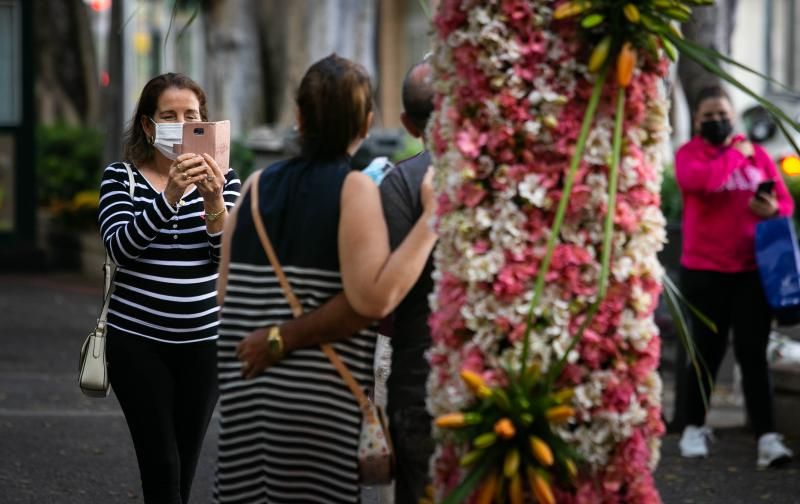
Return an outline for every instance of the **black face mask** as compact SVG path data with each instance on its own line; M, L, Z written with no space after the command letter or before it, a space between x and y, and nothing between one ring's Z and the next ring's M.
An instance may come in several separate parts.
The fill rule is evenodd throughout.
M732 125L729 119L723 119L721 120L710 120L702 122L700 126L700 135L710 143L717 146L723 144L733 131Z

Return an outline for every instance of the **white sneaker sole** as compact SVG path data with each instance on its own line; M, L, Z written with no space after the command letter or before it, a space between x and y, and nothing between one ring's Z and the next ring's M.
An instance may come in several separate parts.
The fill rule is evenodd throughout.
M766 463L762 463L760 460L757 464L757 469L762 470L781 467L786 465L792 460L792 456L788 455L782 455Z

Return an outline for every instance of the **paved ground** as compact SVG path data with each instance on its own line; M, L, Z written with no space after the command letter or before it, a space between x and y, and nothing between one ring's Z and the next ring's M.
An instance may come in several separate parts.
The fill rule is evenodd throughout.
M68 274L0 275L0 460L0 504L26 504L47 502L53 504L109 504L142 502L135 457L120 410L113 396L104 400L88 399L80 394L75 380L79 346L94 321L99 305L100 290L80 277ZM713 445L711 458L703 461L685 461L678 456L676 435L667 436L664 441L662 459L656 477L665 503L709 504L800 503L800 463L796 462L780 470L761 472L754 470L755 442L740 427L744 417L736 405L737 399L720 395L711 421L725 428L717 430L718 441ZM213 421L199 467L192 503L209 503L217 422ZM789 444L800 452L800 440L791 438Z

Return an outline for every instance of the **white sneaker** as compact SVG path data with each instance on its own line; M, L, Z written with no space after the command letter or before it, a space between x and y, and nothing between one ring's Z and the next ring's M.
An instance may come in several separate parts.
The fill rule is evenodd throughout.
M712 432L710 428L704 426L700 427L692 425L687 425L683 432L679 445L682 458L696 458L700 457L704 458L708 456L708 448L707 444L708 440L712 439Z
M764 434L759 438L758 445L758 451L757 468L762 469L770 467L774 467L790 461L793 456L793 452L783 444L783 437L779 434L773 432Z

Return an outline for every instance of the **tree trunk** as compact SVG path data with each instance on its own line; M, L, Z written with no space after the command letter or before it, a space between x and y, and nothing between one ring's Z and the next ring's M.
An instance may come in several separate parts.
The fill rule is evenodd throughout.
M104 112L103 123L105 134L105 140L103 160L106 164L121 159L122 155L122 143L124 123L123 98L124 55L122 38L123 16L123 1L112 2L111 25L108 35L107 58L107 66L109 74L109 85L103 89Z
M713 6L695 8L692 20L683 25L684 37L704 47L714 49L723 54L729 55L731 51L731 39L735 24L735 17L738 0L720 0ZM680 58L678 65L679 78L690 110L694 108L696 99L699 91L708 86L721 84L720 79L706 70L698 64L688 58Z
M375 75L375 24L377 17L377 0L298 0L291 2L280 0L243 0L236 2L214 0L206 3L207 55L206 90L209 96L209 106L213 117L231 119L233 130L243 133L259 123L287 128L294 124L294 93L309 65L315 61L334 52L364 65L370 75Z
M38 117L40 123L64 122L70 124L92 124L96 121L98 112L98 83L93 46L87 8L82 0L34 0L35 19L50 20L46 23L37 23L35 33L37 52L37 78L35 82Z

